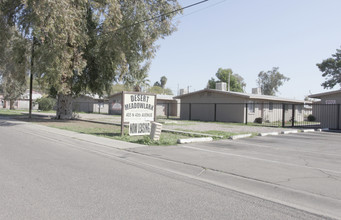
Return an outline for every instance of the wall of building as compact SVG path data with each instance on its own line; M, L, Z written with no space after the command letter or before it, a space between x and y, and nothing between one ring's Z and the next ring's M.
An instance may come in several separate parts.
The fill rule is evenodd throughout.
M341 110L339 104L314 104L312 108L312 114L316 119L316 121L321 123L321 128L340 129L341 127Z
M247 122L254 122L256 118L262 118L264 122L281 122L283 118L283 102L278 101L260 100L251 100L247 98L206 91L201 93L193 94L191 96L183 97L181 100L180 118L184 120L190 120L213 121L245 123L246 119L245 115L247 111ZM295 121L304 121L305 117L304 118L303 104L295 104ZM292 117L292 104L288 102L285 106L285 122L291 121Z
M76 98L73 100L73 111L77 112L96 113L108 113L109 111L109 105L107 101L98 99L94 99L90 97L85 96L81 96Z
M167 116L168 112L168 106L169 108L169 116L172 116L179 117L180 113L179 114L180 107L180 103L179 105L178 100L157 100L157 107L156 112L157 116Z
M180 117L183 120L189 120L191 117L191 120L214 121L215 110L216 108L216 121L232 122L236 122L243 123L245 120L245 106L241 103L245 103L245 98L232 96L226 96L226 94L221 94L207 91L205 92L199 93L189 96L181 98L181 102ZM223 103L221 104L217 104L215 108L214 103ZM225 103L231 103L227 105Z
M321 97L321 102L319 103L324 104L341 104L341 91L340 93L328 95ZM330 103L333 102L334 102L335 100L335 103Z
M24 100L20 99L22 100L16 100L14 103L14 109L23 110L29 110L29 100ZM0 106L2 107L0 108L10 109L10 101L4 100L0 100L1 102ZM32 108L32 110L38 110L39 105L33 101Z
M336 128L341 129L341 110L339 105L341 105L341 92L339 93L327 95L321 97L321 101L317 104L313 105L312 111L312 115L314 115L317 121L321 122L321 127L323 128L338 129Z

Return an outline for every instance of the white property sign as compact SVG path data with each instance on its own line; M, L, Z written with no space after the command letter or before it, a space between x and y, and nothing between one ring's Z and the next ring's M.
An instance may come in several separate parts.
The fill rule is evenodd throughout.
M150 122L155 121L156 105L156 95L152 94L141 93L123 92L122 95L122 128L121 133L123 134L123 123L129 123L129 135L149 135L151 131L151 127Z

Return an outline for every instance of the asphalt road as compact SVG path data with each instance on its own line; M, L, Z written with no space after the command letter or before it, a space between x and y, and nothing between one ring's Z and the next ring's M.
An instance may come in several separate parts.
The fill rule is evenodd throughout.
M339 136L327 135L325 145L329 150L325 153L322 147L315 146L313 152L306 148L300 148L296 143L304 144L312 138L303 141L297 136L286 151L279 146L257 139L234 142L214 142L210 144L173 146L169 147L147 147L85 135L80 135L37 125L0 119L0 219L320 219L328 216L339 217L333 207L339 205L339 192L331 193L332 189L314 193L319 187L314 185L310 188L300 187L302 183L293 182L293 186L287 186L292 180L286 181L290 173L299 176L307 172L304 167L317 167L324 175L329 187L335 187L334 192L341 187L332 181L339 181L340 171L340 150L337 144L340 140ZM305 200L314 199L311 206L303 206L291 203L297 195ZM315 203L325 202L330 209L315 209ZM307 156L301 161L298 157L299 152ZM275 174L277 183L273 183L272 178L266 177ZM322 154L323 160L319 162L319 154ZM289 157L297 155L293 160ZM336 160L328 162L331 158Z

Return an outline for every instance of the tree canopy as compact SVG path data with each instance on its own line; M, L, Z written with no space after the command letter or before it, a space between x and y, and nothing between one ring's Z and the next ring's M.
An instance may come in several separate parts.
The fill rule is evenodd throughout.
M38 79L39 83L60 95L76 95L83 92L92 93L101 95L112 88L112 83L123 79L126 74L133 74L144 68L139 65L150 61L157 49L156 41L169 35L177 28L172 19L177 13L168 13L181 8L176 0L150 0L128 1L106 0L60 0L56 1L38 0L25 1L21 0L0 0L0 25L1 29L0 36L0 67L4 64L3 45L7 45L12 39L14 33L8 30L14 29L22 38L26 39L25 47L33 44L34 52L32 58L34 65L32 72Z
M332 55L332 57L325 60L321 63L317 65L321 72L323 73L322 76L326 78L325 82L321 84L324 88L332 88L337 84L341 86L341 49L337 49L335 54Z
M288 79L290 78L286 77L278 71L279 67L273 67L273 69L266 72L265 71L261 71L258 75L257 83L260 88L263 95L275 95L277 91L278 93L278 88L283 85L284 82L290 80Z
M2 39L1 41L4 43L1 54L0 63L1 84L2 90L5 99L10 101L10 108L13 109L14 101L20 97L24 93L26 89L26 82L29 64L27 59L28 55L28 51L26 39L24 39L14 28L10 28L6 31L13 32L7 35L8 39Z
M171 89L169 88L167 88L163 89L162 87L158 86L153 86L149 88L148 87L147 92L151 93L160 94L173 95L173 93Z
M232 69L227 69L219 68L216 74L216 78L217 76L218 80L216 80L212 77L208 82L207 87L211 89L215 89L216 87L216 83L219 82L226 82L228 85L228 79L230 74L230 91L240 92L244 92L244 88L246 85L243 78L239 74L233 73Z

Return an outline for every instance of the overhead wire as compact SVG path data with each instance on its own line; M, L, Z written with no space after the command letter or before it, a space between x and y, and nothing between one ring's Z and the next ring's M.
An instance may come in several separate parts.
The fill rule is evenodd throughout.
M177 20L178 20L184 17L194 14L207 9L210 8L211 8L220 4L227 1L228 0L224 0L220 1L216 3L203 8L197 10L187 14L181 16L176 19Z
M198 5L209 1L210 0L203 0L199 2L197 2L192 4L175 10L158 15L151 18L136 22L130 25L129 25L122 27L119 28L115 30L115 32L119 30L124 29L135 26L136 25L153 20L167 15L175 13L179 11L193 7Z

